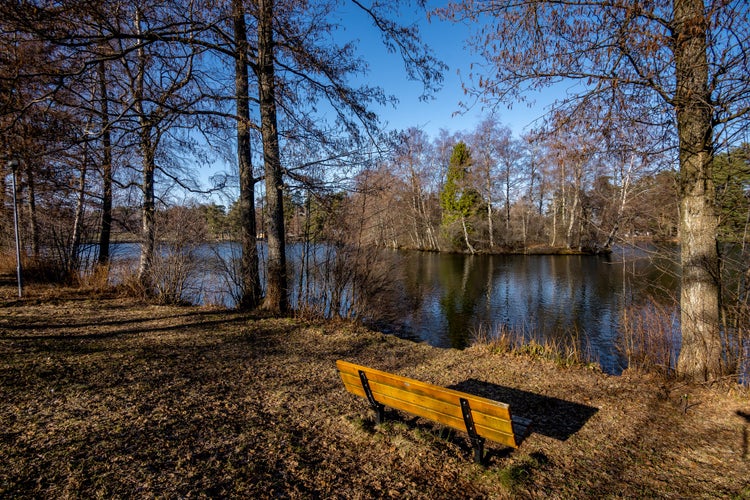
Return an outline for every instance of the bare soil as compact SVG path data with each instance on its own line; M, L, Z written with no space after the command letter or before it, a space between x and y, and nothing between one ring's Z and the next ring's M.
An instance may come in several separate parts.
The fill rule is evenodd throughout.
M750 400L747 392L729 381L707 387L668 382L635 372L613 377L587 367L562 367L543 359L490 352L480 346L461 351L413 343L344 323L315 322L206 308L155 306L118 296L36 286L19 301L11 284L0 287L0 497L64 498L68 497L415 498L750 498ZM386 424L376 425L365 400L345 392L334 367L338 358L508 402L514 414L532 419L535 427L517 451L488 442L487 466L474 465L468 436L394 411Z

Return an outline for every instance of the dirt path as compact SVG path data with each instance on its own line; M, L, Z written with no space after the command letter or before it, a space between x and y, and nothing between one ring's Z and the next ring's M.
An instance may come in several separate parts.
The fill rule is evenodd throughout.
M0 497L114 497L365 498L548 498L750 498L750 457L748 450L750 399L735 387L712 388L669 385L632 374L614 378L586 368L562 368L544 360L493 354L477 347L464 351L438 349L345 325L267 318L209 309L149 306L126 299L38 289L19 302L10 286L0 296ZM534 432L513 452L490 443L487 468L474 465L466 434L449 434L439 427L403 415L376 427L364 400L344 392L333 363L339 358L509 402L515 414L534 419Z

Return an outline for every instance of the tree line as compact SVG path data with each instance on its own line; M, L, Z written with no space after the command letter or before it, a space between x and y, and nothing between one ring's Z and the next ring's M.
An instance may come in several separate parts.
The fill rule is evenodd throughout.
M138 279L145 292L154 290L153 266L159 239L159 210L178 201L178 193L199 193L233 184L238 194L241 307L286 312L289 294L285 245L288 224L295 224L295 233L336 242L472 252L545 246L606 251L619 236L647 233L681 242L681 348L678 371L690 379L711 380L724 373L721 351L728 331L722 325L725 284L718 236L738 238L746 205L746 134L750 105L747 4L744 0L596 1L451 2L429 15L473 26L468 45L481 63L466 85L467 107L477 102L489 108L522 102L534 91L565 81L572 84L536 131L518 139L490 118L460 137L425 138L417 129L387 137L372 107L398 101L380 87L355 82L368 67L356 43L340 35L352 12L379 34L385 47L403 62L406 75L423 83L425 99L439 88L445 67L420 38L418 28L398 21L411 2L260 0L200 0L192 2L85 0L3 1L0 10L0 128L4 158L18 162L19 195L23 202L24 238L34 256L57 261L62 272L75 273L80 266L80 247L87 238L98 239L97 261L108 263L114 209L137 206L141 250ZM212 177L212 186L202 186L195 173L218 159L232 166L230 173ZM257 248L258 219L267 240L264 291L261 286ZM747 303L747 269L739 269L736 303Z
M283 205L287 242L331 242L339 231L341 242L348 245L370 245L383 248L446 252L521 253L609 253L614 244L677 243L679 218L676 171L664 166L636 168L634 159L626 164L593 161L582 171L578 195L574 178L559 162L547 162L551 152L540 155L541 145L528 143L529 137L515 139L493 119L486 119L473 133L443 134L442 140L432 139L417 128L398 133L400 141L392 156L355 175L349 189L314 190L308 187L284 188ZM719 242L732 246L746 245L750 221L750 145L739 146L717 156L713 179L717 186L717 205L720 209ZM156 216L164 241L179 240L173 229L193 228L195 243L237 241L242 232L239 199L229 205L191 202L163 208ZM113 210L113 236L119 241L137 241L139 232L138 207L117 206ZM487 155L474 140L489 142L491 137L503 138L511 156L479 168L470 154ZM255 208L257 237L265 236L265 207L261 202ZM488 123L493 123L505 132L496 136L474 135L478 130L484 132ZM441 143L451 157L440 157ZM570 213L575 205L580 212Z

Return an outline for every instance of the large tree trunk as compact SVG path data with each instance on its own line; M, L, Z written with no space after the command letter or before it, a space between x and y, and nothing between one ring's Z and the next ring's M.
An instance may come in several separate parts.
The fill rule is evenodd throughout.
M237 150L240 187L239 205L240 213L242 255L241 262L241 274L242 292L239 307L245 310L254 309L259 305L261 294L256 236L255 205L255 179L253 175L251 157L248 67L248 46L243 0L233 0L232 4L233 14L236 57L235 62L235 86L237 121Z
M714 204L715 196L711 170L712 156L712 120L711 97L708 88L708 72L706 39L708 27L702 0L674 0L674 47L676 67L676 93L675 106L678 125L680 172L680 230L682 275L681 294L681 320L682 344L677 367L678 374L692 380L701 381L714 379L722 375L721 344L719 325L719 261L717 247L717 231L718 221Z
M110 242L112 218L112 167L111 136L109 122L108 97L105 62L101 61L98 68L101 98L101 117L103 157L102 170L102 208L100 236L99 242L98 263L104 265L109 262L110 250Z
M146 293L152 293L153 280L152 271L155 248L155 188L154 184L155 166L155 153L156 145L154 139L150 136L154 126L145 112L144 105L144 81L146 69L146 56L142 46L137 50L138 66L138 72L136 77L134 99L134 108L138 116L140 129L139 134L140 147L142 158L142 180L141 189L142 193L141 222L141 252L138 278ZM140 34L140 12L136 10L135 28Z
M274 68L273 11L273 0L260 0L258 7L258 77L266 191L268 211L267 233L268 265L266 294L263 307L276 313L285 313L288 307L284 220L282 191L283 185L278 136L275 95Z
M141 190L143 198L142 207L141 250L139 272L139 280L148 294L152 292L153 279L152 272L156 240L155 231L155 194L154 181L155 163L153 147L148 129L141 132L142 165L143 169Z

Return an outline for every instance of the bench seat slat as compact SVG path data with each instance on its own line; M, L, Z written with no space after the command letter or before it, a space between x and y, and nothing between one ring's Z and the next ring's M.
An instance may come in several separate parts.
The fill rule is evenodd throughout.
M463 398L469 401L477 434L482 437L516 448L525 433L531 421L517 417L512 418L507 404L445 388L431 384L368 368L343 361L337 361L337 366L346 389L351 393L362 397L366 397L359 375L359 370L363 370L367 377L370 388L376 401L388 407L408 412L417 416L429 419L459 430L466 431L459 400Z
M461 431L466 431L465 423L462 416L460 417L440 412L426 406L398 399L373 389L373 395L378 402L388 407L405 411L414 415L432 420ZM488 427L480 423L481 419L477 414L473 414L476 432L481 437L513 447L517 447L515 439L513 434L505 432L497 428ZM364 391L349 391L364 397L365 395ZM353 390L356 387L351 386Z

